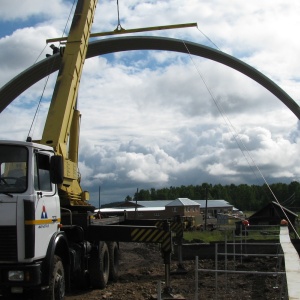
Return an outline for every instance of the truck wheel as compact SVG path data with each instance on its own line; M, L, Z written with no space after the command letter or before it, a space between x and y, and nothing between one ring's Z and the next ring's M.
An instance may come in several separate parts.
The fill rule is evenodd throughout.
M63 264L59 256L54 256L54 261L52 273L52 276L50 280L49 289L45 290L40 293L40 297L35 299L52 300L63 300L65 296L65 277Z
M109 280L113 281L117 281L119 274L119 248L117 243L115 242L110 242L108 243L109 255Z
M94 247L96 248L92 249L91 254L89 266L90 280L92 287L95 288L104 289L106 286L108 281L109 275L109 253L107 245L105 242L100 242L98 247Z

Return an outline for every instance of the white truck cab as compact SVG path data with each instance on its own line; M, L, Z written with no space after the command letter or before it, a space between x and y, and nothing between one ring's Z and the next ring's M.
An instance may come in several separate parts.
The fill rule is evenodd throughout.
M0 141L0 199L0 263L4 268L5 272L2 272L0 279L2 284L6 284L17 290L20 283L29 282L36 279L36 272L39 272L39 261L46 256L50 241L54 234L60 230L60 207L59 198L56 185L51 180L51 157L54 157L54 153L51 147L29 142ZM32 266L24 269L25 264L32 264Z

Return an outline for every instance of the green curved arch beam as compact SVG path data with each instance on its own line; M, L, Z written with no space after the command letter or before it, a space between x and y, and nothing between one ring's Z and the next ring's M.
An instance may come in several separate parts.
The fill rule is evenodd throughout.
M113 38L96 41L90 43L88 49L87 58L117 52L136 50L161 50L178 52L200 56L218 62L238 71L257 82L268 90L280 100L300 119L300 108L296 102L283 90L271 80L253 67L229 55L217 50L198 44L186 41L175 39L162 37L140 36L135 37L125 37ZM59 54L56 54L37 63L24 71L10 81L0 89L0 113L17 97L24 91L43 78L59 69L61 61Z

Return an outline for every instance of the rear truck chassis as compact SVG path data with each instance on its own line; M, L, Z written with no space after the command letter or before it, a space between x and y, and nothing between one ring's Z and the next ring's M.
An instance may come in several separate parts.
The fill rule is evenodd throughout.
M178 259L177 270L172 273L173 274L184 274L188 273L183 263L182 253L183 235L184 229L184 225L180 216L178 215L171 219L168 219L167 222L169 223L170 229L175 235L173 239L174 244L177 244L177 249ZM127 225L140 226L155 226L159 228L164 228L166 220L152 219L129 219L125 218L123 222L121 224Z

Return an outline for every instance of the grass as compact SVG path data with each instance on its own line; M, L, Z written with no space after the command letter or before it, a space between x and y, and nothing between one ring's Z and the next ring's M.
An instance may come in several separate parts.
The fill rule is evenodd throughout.
M205 243L225 241L225 237L227 237L227 241L233 241L234 238L233 233L235 229L235 221L230 225L221 225L217 230L211 231L186 231L183 236L184 240L189 242L196 241L200 241ZM279 234L272 232L273 229L265 227L253 231L249 231L248 239L257 240L274 240L278 239ZM248 218L256 212L253 211L244 211L244 215ZM296 229L299 236L300 236L300 222L296 222ZM290 233L291 239L295 239L296 237L294 233Z
M227 239L232 240L233 235L232 234L233 227L232 229L223 230L203 231L192 231L184 232L184 236L183 234L184 239L190 242L194 240L196 241L200 241L206 243L214 242L219 241L225 241L225 237L227 233Z
M215 242L225 242L225 240L229 241L238 240L243 236L243 239L260 240L277 240L279 237L279 226L275 227L259 227L248 231L248 235L246 237L245 235L238 237L234 237L235 226L226 225L222 225L221 227L215 230L211 231L190 231L184 232L183 239L189 242L202 242L206 243Z

